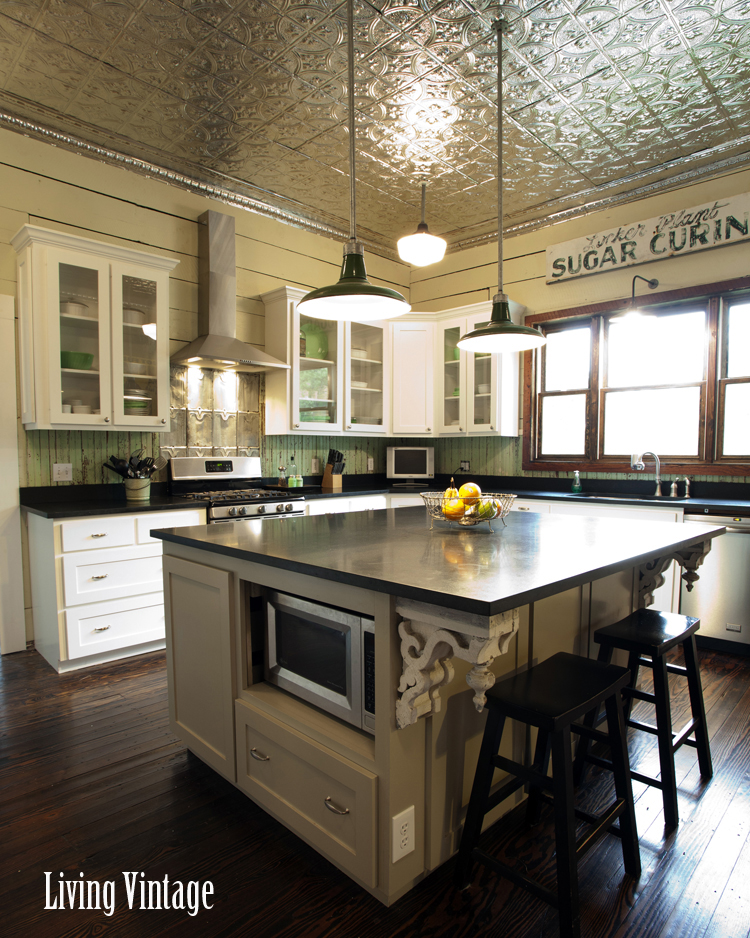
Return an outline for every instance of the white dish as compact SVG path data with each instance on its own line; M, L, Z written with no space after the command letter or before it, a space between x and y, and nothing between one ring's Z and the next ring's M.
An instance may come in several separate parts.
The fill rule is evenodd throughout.
M127 307L123 307L123 320L125 323L142 325L145 322L146 316L145 312L139 309Z
M478 393L482 394L486 394L490 392L490 388L491 388L490 384L479 384L478 387Z
M69 300L61 303L61 314L68 315L83 316L87 317L89 316L87 304L77 301Z
M91 414L92 410L91 405L85 405L79 404L72 406L72 412L75 414Z
M149 373L149 364L141 362L124 361L124 370L126 374L144 375Z
M350 385L354 388L367 388L368 386L367 381L358 381L352 380Z

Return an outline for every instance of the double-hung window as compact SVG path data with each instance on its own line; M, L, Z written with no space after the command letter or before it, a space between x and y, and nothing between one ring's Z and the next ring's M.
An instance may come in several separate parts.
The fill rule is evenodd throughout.
M716 294L647 306L638 313L624 313L613 305L585 316L585 310L531 317L526 322L538 320L548 342L539 352L526 354L527 382L524 419L524 468L559 469L583 468L610 471L629 471L631 454L653 451L672 467L694 472L723 464L722 473L750 465L750 294Z

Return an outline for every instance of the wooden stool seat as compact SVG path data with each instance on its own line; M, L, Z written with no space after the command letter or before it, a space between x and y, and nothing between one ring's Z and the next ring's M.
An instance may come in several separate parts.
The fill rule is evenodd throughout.
M487 719L459 851L455 877L458 888L469 886L473 861L480 862L558 909L562 938L579 938L580 916L577 862L603 834L610 830L621 837L625 871L638 878L641 867L625 735L622 694L630 675L624 668L560 652L540 664L495 684L487 693ZM557 878L557 891L550 890L477 847L485 815L524 785L528 785L527 820L532 823L538 820L542 800L554 805ZM609 741L615 785L615 801L599 816L575 809L571 731L599 741ZM498 754L507 717L539 728L532 766L521 765ZM604 703L609 733L605 734L574 722ZM493 775L498 767L512 776L491 793ZM586 821L592 827L580 840L576 840L576 818ZM552 776L547 773L551 756Z
M624 691L627 726L655 735L658 740L660 779L632 771L631 778L662 790L666 828L676 827L679 820L674 754L683 744L697 749L701 776L709 779L713 773L695 636L700 626L700 619L649 609L639 609L619 622L599 629L594 633L594 639L600 646L599 661L610 663L615 649L628 651L628 668L632 678ZM691 721L677 733L673 732L668 680L670 672L687 678L692 715ZM574 771L575 782L581 782L587 761L608 768L610 762L590 754L586 737L579 742ZM632 704L637 698L655 705L656 725L631 719ZM653 670L654 692L648 693L636 688L640 667L649 667ZM685 659L685 667L666 662L666 653L678 645L682 647ZM585 725L592 727L602 720L602 715L592 711L584 720Z

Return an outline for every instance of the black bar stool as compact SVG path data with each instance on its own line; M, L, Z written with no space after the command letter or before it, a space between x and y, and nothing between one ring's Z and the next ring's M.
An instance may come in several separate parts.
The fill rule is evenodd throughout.
M662 790L665 824L668 829L677 826L679 819L674 752L684 744L697 749L701 777L710 778L713 773L695 636L700 626L700 619L649 609L640 609L618 622L594 632L595 641L600 645L598 660L609 663L616 647L629 653L628 665L632 680L624 690L626 725L657 736L660 767L660 779L631 771L632 778ZM679 733L673 733L668 680L668 673L678 674L687 678L692 719ZM574 776L578 783L583 777L586 762L608 767L608 762L589 753L587 739L582 737L576 755ZM633 702L637 699L655 704L656 726L630 718ZM653 669L654 694L637 689L639 666ZM667 663L667 651L681 644L685 659L685 667ZM584 721L589 727L599 722L601 716L591 712Z
M562 938L577 938L581 934L577 862L608 829L621 836L625 871L638 878L641 868L624 726L622 691L629 679L629 672L624 668L560 652L536 666L496 684L487 692L487 719L457 860L455 879L458 889L469 886L473 861L480 862L558 909ZM533 824L538 820L542 799L554 805L557 874L557 892L551 891L477 847L485 814L526 783L528 787L527 819ZM610 744L616 799L603 815L595 816L574 808L573 767L571 731ZM539 728L533 763L529 768L498 755L505 722L507 717ZM608 734L573 723L603 703L607 714ZM490 791L496 767L513 775L492 795ZM576 839L576 817L593 826L577 843ZM546 775L551 753L553 777ZM620 828L612 827L620 817Z

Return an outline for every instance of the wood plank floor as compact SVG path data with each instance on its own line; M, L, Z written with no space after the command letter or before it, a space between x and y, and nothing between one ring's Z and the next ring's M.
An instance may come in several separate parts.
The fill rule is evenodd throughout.
M185 750L168 730L164 655L157 653L59 676L34 651L4 657L0 666L0 935L42 938L172 938L252 936L256 938L552 938L558 934L556 912L488 872L477 872L471 889L459 894L451 887L452 862L445 865L390 909L386 909ZM619 842L607 837L581 863L583 938L747 938L750 924L750 659L703 651L702 668L715 771L707 786L700 779L694 750L683 747L677 755L681 826L665 837L659 792L635 783L643 873L637 884L623 876ZM515 812L485 836L484 843L550 886L555 883L550 815L530 831ZM213 883L213 908L190 915L188 910L128 909L122 872L142 872L151 880ZM53 880L115 881L115 910L45 909L45 871ZM631 743L632 760L643 772L656 772L652 740L639 733ZM587 805L607 802L606 773L592 772L581 794ZM686 714L687 692L677 679L673 702L676 726Z

